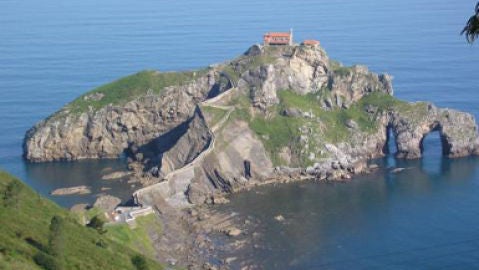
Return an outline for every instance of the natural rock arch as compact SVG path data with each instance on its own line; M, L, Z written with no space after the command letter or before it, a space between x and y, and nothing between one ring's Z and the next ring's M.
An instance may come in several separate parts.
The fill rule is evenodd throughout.
M436 143L433 141L438 140L436 141L440 143L440 153L444 156L448 156L450 152L449 145L446 138L442 132L440 125L434 127L430 132L425 134L420 142L420 145L421 155L424 155L426 151L425 141L429 140L429 143Z
M396 141L397 151L396 156L400 158L413 159L421 157L424 149L423 142L425 137L432 132L439 131L442 148L442 155L449 157L459 157L477 154L477 128L474 119L471 115L462 113L451 109L440 109L431 104L424 103L424 106L415 111L396 111L392 113L389 118L388 125L393 131Z

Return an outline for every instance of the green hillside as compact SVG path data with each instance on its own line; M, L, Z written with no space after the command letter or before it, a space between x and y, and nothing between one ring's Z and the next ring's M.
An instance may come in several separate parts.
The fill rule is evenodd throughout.
M80 225L75 217L59 206L37 194L19 180L4 172L0 172L0 218L1 222L0 245L0 269L133 269L162 269L161 265L150 259L144 257L120 242L109 239L107 234L100 234L97 230Z
M169 86L178 86L183 85L207 73L208 69L201 69L196 71L174 72L161 72L149 70L142 71L119 79L107 84L103 85L84 94L67 105L67 109L74 113L81 113L87 111L90 106L95 110L105 107L109 104L116 105L122 105L141 96L146 95L149 91L153 94L159 94L165 88ZM85 99L89 96L95 94L99 94L103 97L97 100L93 99Z

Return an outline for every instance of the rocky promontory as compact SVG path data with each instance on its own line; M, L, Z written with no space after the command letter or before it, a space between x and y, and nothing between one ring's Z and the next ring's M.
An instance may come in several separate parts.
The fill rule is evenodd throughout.
M24 155L26 159L36 162L93 158L115 158L125 154L135 176L147 186L134 194L137 202L153 205L167 204L181 208L196 204L211 203L222 194L258 184L284 179L312 178L330 180L343 179L367 170L366 160L385 155L390 134L394 135L397 146L397 156L401 158L420 158L423 149L422 142L427 133L439 131L444 155L453 158L478 154L479 148L477 125L472 115L424 102L404 102L393 97L392 79L390 75L373 73L364 66L347 67L329 58L323 48L299 45L287 46L266 46L254 45L247 52L233 60L192 72L170 72L144 71L124 78L86 93L28 131L24 143Z

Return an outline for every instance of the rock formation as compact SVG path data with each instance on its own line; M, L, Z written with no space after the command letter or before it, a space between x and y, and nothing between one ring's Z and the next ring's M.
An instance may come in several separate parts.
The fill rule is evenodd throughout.
M104 212L110 213L121 203L121 199L118 198L110 195L100 195L95 201L93 205L93 207L99 208L100 209Z
M215 79L215 70L213 69L206 74L179 86L175 85L167 87L158 95L146 95L137 97L121 106L108 105L98 110L89 110L77 113L71 112L68 105L52 116L36 125L27 132L24 147L27 160L38 162L60 160L74 160L90 158L116 158L125 151L133 150L158 138L174 129L191 117L195 109L195 104L205 99L217 86ZM163 138L165 142L171 138Z
M396 156L404 158L420 158L423 150L422 142L425 136L433 131L439 131L444 155L452 158L463 157L478 153L478 147L477 126L474 118L472 115L450 109L440 109L431 104L424 103L414 112L393 112L390 123L389 123L395 135L398 151Z
M396 138L398 158L417 158L421 156L423 138L432 131L440 131L444 155L455 158L479 153L479 144L477 126L473 117L469 114L449 109L440 109L429 103L408 103L393 98L392 77L386 74L375 74L363 66L345 67L329 58L323 49L304 46L266 46L254 45L243 55L231 61L183 76L153 72L148 73L148 77L125 86L119 81L108 89L100 88L83 96L28 131L24 143L25 157L32 161L73 160L87 158L113 158L126 153L137 176L145 183L157 183L136 191L135 196L139 203L148 204L168 203L176 208L213 201L216 195L277 179L312 177L331 180L348 178L353 174L369 170L365 163L368 159L384 155L390 129ZM122 88L127 93L140 91L140 95L127 95L121 101L117 98Z

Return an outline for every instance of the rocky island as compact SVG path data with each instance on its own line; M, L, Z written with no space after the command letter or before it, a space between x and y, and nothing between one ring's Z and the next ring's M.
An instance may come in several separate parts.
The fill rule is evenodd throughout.
M359 65L347 67L329 58L324 49L316 44L290 45L280 46L253 45L242 55L230 61L194 71L182 72L143 71L123 78L84 94L29 130L24 141L24 157L31 162L111 158L126 155L131 173L144 187L133 193L137 204L154 206L169 210L161 212L172 220L171 212L197 205L225 202L224 194L266 183L305 179L332 180L350 179L352 175L370 170L366 161L386 155L390 133L395 137L398 157L410 159L421 157L423 139L430 132L439 131L444 155L453 158L479 154L479 142L476 122L471 114L450 109L437 107L427 102L404 102L393 97L392 77L386 74L376 74Z
M416 158L421 156L423 138L432 131L440 131L444 155L451 157L461 157L479 153L476 122L471 114L438 107L426 102L409 103L393 98L391 75L371 73L365 66L346 67L329 58L321 47L304 45L272 46L254 45L243 55L231 61L195 71L183 72L167 72L145 71L129 76L86 93L28 131L24 143L24 158L34 162L96 158L116 158L123 154L127 155L130 167L148 188L137 192L137 200L148 203L160 196L171 205L181 207L210 201L212 195L286 176L294 178L304 176L333 180L366 170L365 160L385 155L389 129L395 135L398 150L397 157Z

